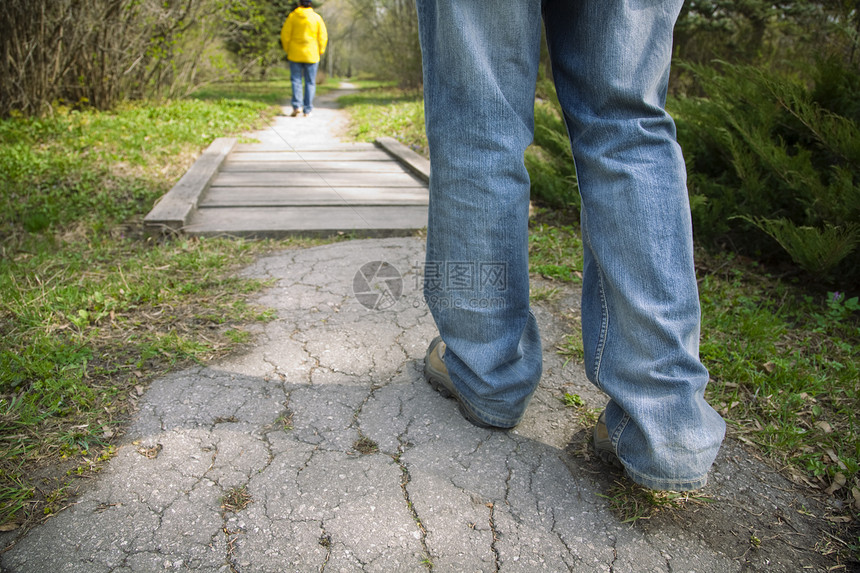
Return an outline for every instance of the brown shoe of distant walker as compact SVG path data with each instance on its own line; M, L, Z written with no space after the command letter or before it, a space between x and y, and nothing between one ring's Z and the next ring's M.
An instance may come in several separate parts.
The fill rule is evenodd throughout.
M296 108L294 108L291 114L291 117L296 117L300 115L301 111L300 109Z

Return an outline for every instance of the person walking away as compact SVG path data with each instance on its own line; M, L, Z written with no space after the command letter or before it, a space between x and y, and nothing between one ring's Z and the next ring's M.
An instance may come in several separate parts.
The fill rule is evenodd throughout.
M528 241L529 178L523 156L534 135L534 103L543 16L556 89L568 130L582 199L581 228L584 250L582 322L587 377L610 398L594 429L594 448L603 459L621 464L632 481L652 489L684 491L701 488L723 440L726 423L703 398L709 375L698 355L700 319L684 158L675 138L675 124L664 109L672 50L673 27L684 0L606 2L602 0L416 0L424 71L425 113L431 168L424 293L440 334L428 347L424 373L435 388L458 399L461 414L474 425L508 429L519 423L538 384L542 367L541 337L529 304Z
M300 6L288 15L281 30L281 43L290 64L292 92L291 102L293 109L292 116L296 117L303 111L305 117L310 116L313 109L313 101L315 93L316 77L320 59L324 55L328 39L326 26L321 16L314 11L311 0L300 0ZM304 79L304 90L301 89Z

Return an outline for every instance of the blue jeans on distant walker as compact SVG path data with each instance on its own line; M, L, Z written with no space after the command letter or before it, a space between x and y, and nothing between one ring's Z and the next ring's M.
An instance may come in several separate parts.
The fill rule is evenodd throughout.
M468 407L485 423L506 428L518 424L540 379L542 359L539 329L529 307L528 244L529 177L522 157L534 134L533 111L543 13L555 82L570 136L582 200L581 226L584 248L582 323L587 376L611 398L605 411L608 430L620 461L633 481L654 489L692 490L703 486L726 431L724 421L703 399L709 374L698 358L699 308L692 252L692 233L683 157L675 139L675 124L664 110L674 25L683 0L520 0L512 3L481 0L417 0L424 68L425 114L431 161L430 200L424 291L446 348L445 361L453 382Z
M316 77L319 63L302 63L290 61L290 66L292 93L291 104L294 109L302 109L306 115L311 112L313 108L313 101L315 94ZM303 78L304 80L304 91L302 88Z

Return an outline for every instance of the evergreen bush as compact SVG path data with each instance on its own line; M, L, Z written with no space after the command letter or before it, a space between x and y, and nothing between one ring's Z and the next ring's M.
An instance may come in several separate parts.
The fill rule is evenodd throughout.
M525 161L531 180L531 198L548 207L563 209L572 207L579 210L580 200L575 169L568 136L556 95L551 83L541 82L539 93L542 97L535 103L535 131L533 144L526 152Z
M707 97L678 98L670 102L678 125L678 136L687 158L692 209L698 239L713 242L727 241L746 254L768 259L783 251L802 269L824 279L839 276L843 281L860 278L860 258L856 247L860 241L860 128L855 118L860 110L850 90L860 84L860 76L831 60L820 64L812 87L797 79L754 67L719 63L713 67L686 65Z

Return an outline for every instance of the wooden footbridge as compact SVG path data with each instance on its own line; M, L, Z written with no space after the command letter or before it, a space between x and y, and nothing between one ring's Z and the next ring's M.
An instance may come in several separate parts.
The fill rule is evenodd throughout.
M372 237L409 235L427 225L429 162L394 139L383 138L373 143L343 143L335 134L343 129L344 115L331 103L336 93L324 99L310 118L280 116L266 129L251 135L258 143L238 143L236 138L218 138L205 151L176 185L155 206L145 218L145 226L151 231L203 236L280 237L291 235L328 236L342 233Z

